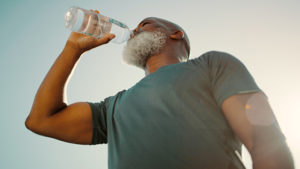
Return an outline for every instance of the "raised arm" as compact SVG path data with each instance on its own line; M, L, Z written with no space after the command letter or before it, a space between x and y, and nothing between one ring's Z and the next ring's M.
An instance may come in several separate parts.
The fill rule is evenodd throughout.
M25 122L26 127L30 130L38 134L77 144L90 144L92 135L92 119L91 110L88 104L82 102L69 105L64 101L64 89L67 81L75 65L82 53L93 48L109 42L115 35L109 34L104 36L100 39L98 39L77 33L72 32L63 50L50 69L40 86L36 94L31 111Z
M266 97L264 93L260 92L255 92L257 93L241 94L235 95L228 98L223 102L222 107L225 116L233 130L246 147L250 153L252 158L253 164L254 169L294 169L293 160L291 154L288 148L283 135L280 130L279 126Z

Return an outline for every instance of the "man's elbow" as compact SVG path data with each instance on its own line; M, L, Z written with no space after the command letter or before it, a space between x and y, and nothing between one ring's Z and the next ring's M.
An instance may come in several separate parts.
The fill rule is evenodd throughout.
M25 125L27 129L31 130L32 126L32 123L29 116L28 116L25 121Z
M25 121L25 125L27 129L35 133L40 134L41 134L42 128L42 121L36 119L29 116L28 116L26 120Z
M33 131L35 127L36 128L36 126L35 126L33 120L29 117L31 116L28 116L25 121L25 125L27 129Z

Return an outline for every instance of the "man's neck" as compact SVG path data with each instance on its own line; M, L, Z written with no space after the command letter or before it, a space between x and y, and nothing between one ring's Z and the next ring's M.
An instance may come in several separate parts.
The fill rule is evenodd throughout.
M150 74L154 72L160 68L164 66L170 65L171 64L175 64L180 62L177 58L169 55L159 54L160 55L156 55L149 57L146 64L145 71L146 75Z

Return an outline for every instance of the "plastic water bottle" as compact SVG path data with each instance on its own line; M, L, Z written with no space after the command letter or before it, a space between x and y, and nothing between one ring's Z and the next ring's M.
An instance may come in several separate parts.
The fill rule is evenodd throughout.
M132 31L129 30L128 26L114 19L102 15L95 12L84 9L77 7L73 6L75 7L72 7L66 12L65 17L65 26L69 29L73 31L92 36L96 38L99 38L109 33L115 34L115 38L111 40L111 42L118 43L122 43L126 41L130 38Z

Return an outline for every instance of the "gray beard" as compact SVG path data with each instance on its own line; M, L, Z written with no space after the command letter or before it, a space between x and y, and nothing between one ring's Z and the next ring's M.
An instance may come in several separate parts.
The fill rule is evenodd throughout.
M143 32L135 36L133 39L129 40L124 48L123 53L123 59L125 63L136 66L143 69L145 68L147 60L150 56L158 54L163 47L166 42L167 38L167 34L157 31L155 32Z

